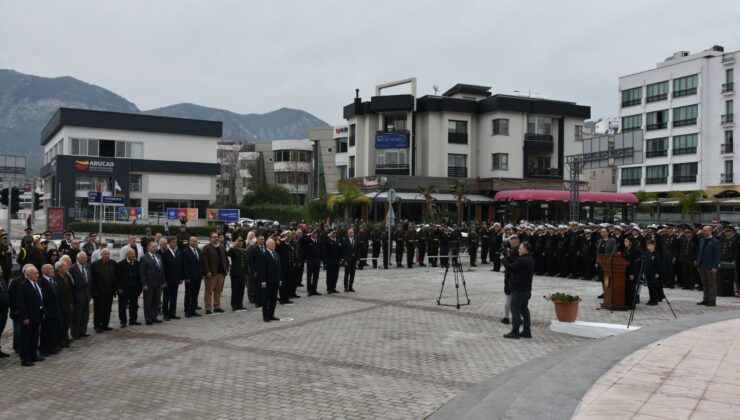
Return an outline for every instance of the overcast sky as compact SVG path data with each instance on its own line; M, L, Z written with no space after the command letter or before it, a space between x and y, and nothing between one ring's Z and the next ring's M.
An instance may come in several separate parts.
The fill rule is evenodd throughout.
M263 113L283 107L303 109L330 123L342 123L342 107L352 101L355 87L366 100L376 84L416 76L419 95L434 93L432 87L437 84L442 92L458 82L492 86L493 93L511 93L517 89L591 106L593 118L617 115L617 77L650 68L677 50L700 51L718 43L730 51L740 49L740 1L698 1L694 0L534 1L401 1L315 1L225 1L217 0L35 1L0 0L0 67L47 77L68 75L107 88L147 110L184 101L244 113Z

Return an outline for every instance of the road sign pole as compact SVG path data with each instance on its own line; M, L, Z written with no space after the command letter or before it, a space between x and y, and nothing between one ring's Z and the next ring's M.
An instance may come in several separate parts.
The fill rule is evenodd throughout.
M8 186L8 200L7 213L6 228L6 232L8 236L8 241L9 243L12 236L11 226L12 208L13 204L12 197L13 196L12 191L12 187Z

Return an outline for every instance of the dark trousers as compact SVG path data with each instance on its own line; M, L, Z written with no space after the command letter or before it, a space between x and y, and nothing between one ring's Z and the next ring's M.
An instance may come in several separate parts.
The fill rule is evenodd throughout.
M192 279L188 284L186 281L185 288L185 314L191 314L196 312L197 302L202 281L202 279Z
M149 286L148 289L143 292L144 296L143 299L144 313L146 322L151 322L157 318L159 306L158 298L159 286Z
M136 322L138 317L138 311L139 307L138 300L141 293L141 286L137 284L128 286L123 295L119 295L118 300L118 306L119 320L121 324L127 324L127 308L128 310L128 322Z
M470 253L469 254L469 261L471 265L475 265L476 263L477 253L477 249L471 249Z
M274 317L277 300L278 288L278 283L268 282L264 288L260 285L259 292L260 300L262 307L263 319L268 320Z
M89 320L89 300L85 299L75 299L75 304L72 313L70 330L72 337L76 339L87 332L87 327Z
M426 249L426 245L422 246L420 246L418 247L419 253L419 263L420 265L424 265L424 258L425 260L427 250Z
M378 264L378 259L380 255L380 244L379 242L377 243L373 243L372 253L373 263L372 261L373 267L373 268L377 268Z
M245 280L247 292L247 296L249 303L255 303L257 299L255 295L255 292L256 288L254 284L255 283L254 279L254 275L251 273L246 276Z
M487 264L488 255L489 253L489 246L486 242L485 244L481 244L481 263L483 264Z
M109 326L112 307L113 296L105 294L106 295L97 295L93 297L94 308L93 319L94 329L101 329Z
M326 279L327 287L327 291L332 291L336 290L336 286L338 281L339 269L339 261L327 261L327 265L326 269L327 273L327 281Z
M37 356L37 349L39 345L40 327L39 322L31 322L30 325L21 325L20 330L20 334L19 347L21 360L24 362L32 362Z
M302 279L303 270L301 265L301 267L296 269L290 273L290 296L297 296L297 291L298 285L301 283Z
M290 284L292 280L291 271L287 271L282 273L281 283L279 286L279 301L284 303L290 300L291 294L291 284Z
M390 259L390 250L388 246L384 246L383 251L383 266L386 270L388 268Z
M5 328L7 323L8 315L8 309L9 308L5 307L4 308L0 308L0 335Z
M511 309L512 317L511 321L512 325L512 332L519 333L519 329L520 325L523 325L523 331L521 332L527 333L531 332L531 326L530 313L528 307L528 303L531 296L531 292L521 292L513 291L511 295Z
M59 317L51 318L47 317L41 322L39 351L42 353L50 353L59 347L59 331L61 327L61 321Z
M12 346L15 352L20 355L21 353L22 342L21 337L22 323L18 319L13 318L13 337Z
M230 276L231 280L231 286L232 290L231 299L231 305L232 309L239 309L243 307L244 294L246 283L246 278L244 274L233 274L233 272Z
M62 313L60 321L60 328L59 332L58 339L59 344L65 344L69 342L69 334L71 318L71 313L68 309Z
M309 294L317 293L318 279L319 275L320 263L320 259L309 259L307 262L307 290Z
M168 283L167 287L163 291L163 306L162 313L165 318L170 318L176 316L176 312L177 300L179 285L178 283Z
M346 291L352 288L354 281L356 266L355 262L347 262L344 271L344 287L345 291Z
M663 297L663 293L661 284L659 280L654 278L648 279L647 283L649 295L649 302L656 302L660 301Z
M579 261L580 263L581 257L575 252L570 253L570 271L571 277L577 278L582 276L583 271L583 267L579 266Z
M497 272L499 272L501 268L501 261L499 257L498 259L498 255L492 255L491 258L493 265L493 270Z
M400 267L403 265L403 247L404 249L403 243L398 243L397 241L395 250L396 260L396 265Z
M735 268L721 268L718 272L716 277L717 289L717 296L729 297L730 296L735 296L734 280L735 272Z
M409 268L413 267L414 262L415 250L415 249L412 245L411 247L407 247L407 267Z

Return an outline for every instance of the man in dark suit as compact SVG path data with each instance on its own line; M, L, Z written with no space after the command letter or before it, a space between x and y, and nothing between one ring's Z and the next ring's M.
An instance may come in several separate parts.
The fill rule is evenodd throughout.
M146 325L151 325L154 323L161 323L162 321L157 319L159 303L157 299L157 295L160 288L166 287L162 263L159 257L156 253L157 244L154 242L149 242L147 251L140 261L139 269L142 288L144 293L144 310Z
M704 226L702 229L702 238L697 249L697 256L694 262L694 266L698 268L703 288L703 300L697 303L697 305L716 306L717 287L716 280L717 273L720 267L721 255L721 249L719 240L713 236L713 231L711 226Z
M321 254L320 245L318 241L318 232L314 229L308 236L301 239L302 243L302 248L307 265L307 288L308 296L321 295L317 290L319 273L321 263L320 260Z
M341 246L336 238L336 232L332 230L329 230L328 235L328 239L326 242L324 256L325 260L324 263L326 267L326 275L327 293L330 294L339 293L336 289L337 281L338 283L339 268L342 257L342 253Z
M4 331L6 324L7 320L10 301L10 297L7 283L3 279L4 271L3 266L4 265L0 264L0 331ZM0 358L4 358L9 357L9 354L5 353L0 349Z
M204 273L203 268L204 267L202 253L198 246L198 242L196 236L190 236L188 240L188 245L182 249L183 274L185 283L185 298L184 309L186 318L193 316L201 316L196 310L200 288Z
M345 238L342 244L342 264L344 267L344 292L355 292L352 286L354 282L355 272L357 265L357 259L359 250L357 242L354 237L354 229L349 229L347 238Z
M92 263L90 270L92 275L91 280L91 292L94 303L94 328L97 333L111 330L109 325L113 299L116 292L116 288L115 261L110 259L110 249L104 248L101 252L101 259Z
M23 277L16 290L15 306L17 310L18 318L21 324L20 335L20 355L23 366L33 366L35 362L45 360L37 355L37 350L39 342L40 326L44 316L44 303L43 292L38 284L39 274L38 270L31 264L28 264L22 268Z
M519 246L517 259L513 262L501 255L500 259L506 268L506 272L510 273L511 295L512 329L510 333L504 335L504 338L514 339L523 338L531 338L531 323L528 302L531 297L532 283L534 272L534 259L530 253L531 245L527 242L522 242ZM523 324L523 330L520 334L519 328Z
M70 267L69 262L66 260L60 260L55 263L55 269L54 282L58 285L60 293L60 329L58 338L59 346L63 348L69 347L69 333L72 311L73 313L73 298L72 281L69 272Z
M257 238L257 243L251 247L248 256L248 265L250 272L250 279L253 283L253 289L257 292L255 297L256 299L255 305L258 309L263 306L262 298L263 294L260 290L262 281L265 275L265 262L264 258L266 251L264 236L260 235Z
M83 252L76 252L76 263L70 268L70 273L73 283L73 310L71 318L70 332L73 339L78 339L88 337L87 331L87 327L89 319L89 303L91 299L91 291L90 287L91 273L89 265L87 263L87 254Z
M139 268L139 262L136 248L129 248L125 259L117 263L116 270L116 291L118 295L118 309L121 328L126 328L127 324L134 325L142 325L137 321L138 317L138 299L141 294L142 289ZM127 308L128 310L128 320L127 317Z
M39 353L43 357L47 357L52 354L57 354L61 349L59 346L59 331L61 327L61 307L62 303L60 294L61 294L59 286L54 278L54 268L49 264L42 265L42 276L37 283L41 288L44 299L44 318L41 324Z
M160 248L158 252L163 263L165 280L167 285L163 292L163 304L162 313L165 321L169 321L172 319L181 319L176 314L176 309L177 295L179 286L183 281L183 263L182 252L177 249L177 237L171 237L167 243L164 239L160 241Z
M267 249L261 259L265 262L259 266L258 278L260 283L260 290L262 305L263 318L264 322L279 321L279 319L274 314L277 301L278 288L282 285L280 279L282 278L280 258L278 254L275 250L275 242L272 238L266 241Z

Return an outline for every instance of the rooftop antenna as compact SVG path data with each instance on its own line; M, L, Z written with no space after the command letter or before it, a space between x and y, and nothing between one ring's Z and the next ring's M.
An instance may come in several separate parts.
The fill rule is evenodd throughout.
M433 84L434 95L437 96L437 93L439 89L439 87L435 84L434 86Z
M355 89L356 93L356 98L359 98L359 89Z

